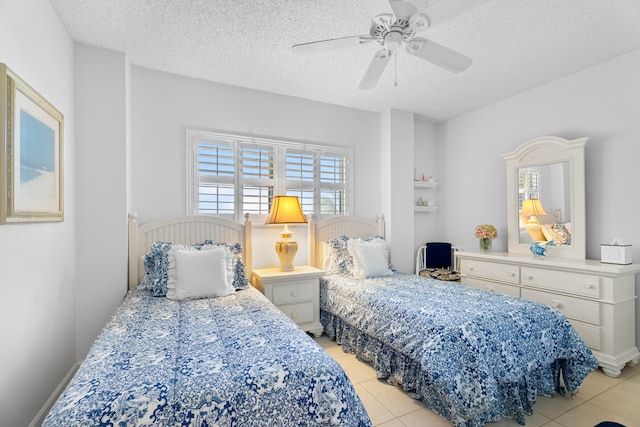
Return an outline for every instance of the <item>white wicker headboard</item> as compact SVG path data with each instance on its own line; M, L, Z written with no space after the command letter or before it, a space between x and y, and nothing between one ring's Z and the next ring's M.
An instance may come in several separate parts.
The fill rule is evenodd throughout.
M172 217L156 220L143 225L139 226L136 220L136 213L129 214L128 238L129 274L129 289L136 288L144 276L144 268L141 257L146 254L154 242L161 241L185 245L189 245L201 242L208 239L219 243L240 243L243 247L242 257L245 264L247 277L250 278L252 270L251 263L251 223L249 214L245 214L245 223L241 224L228 220L211 216L186 216Z
M337 237L344 235L350 237L361 238L376 235L385 236L384 231L385 228L383 215L379 215L375 222L365 218L352 216L339 216L317 222L314 221L313 215L310 215L309 225L310 235L310 261L311 265L322 269L323 261L323 253L322 242Z

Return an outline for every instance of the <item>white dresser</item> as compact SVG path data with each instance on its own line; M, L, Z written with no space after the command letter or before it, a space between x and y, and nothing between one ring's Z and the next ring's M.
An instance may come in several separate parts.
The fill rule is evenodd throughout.
M619 376L625 364L637 364L640 356L635 340L636 327L635 306L635 274L640 271L640 264L624 265L606 264L593 260L564 259L509 253L484 253L458 252L456 255L463 285L533 300L555 307L567 317L598 360L601 367L606 374L613 377Z
M283 272L277 267L252 269L252 285L258 289L276 306L304 330L313 333L317 338L323 333L323 327L320 321L319 296L319 279L325 273L321 270L310 266L296 266L293 272Z

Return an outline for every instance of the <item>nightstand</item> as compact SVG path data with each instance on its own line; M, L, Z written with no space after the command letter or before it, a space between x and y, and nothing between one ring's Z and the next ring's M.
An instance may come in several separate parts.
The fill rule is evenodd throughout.
M253 269L252 282L253 286L259 290L276 306L304 330L312 333L317 338L323 333L323 327L320 321L319 296L319 278L325 273L321 270L310 266L296 266L293 272L281 272L278 267Z

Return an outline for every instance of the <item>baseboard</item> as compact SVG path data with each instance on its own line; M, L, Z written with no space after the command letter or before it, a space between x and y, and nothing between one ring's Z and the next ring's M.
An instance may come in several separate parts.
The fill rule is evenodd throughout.
M80 363L76 362L62 380L37 414L33 420L29 425L29 427L39 427L43 422L46 416L51 408L68 384L80 365Z

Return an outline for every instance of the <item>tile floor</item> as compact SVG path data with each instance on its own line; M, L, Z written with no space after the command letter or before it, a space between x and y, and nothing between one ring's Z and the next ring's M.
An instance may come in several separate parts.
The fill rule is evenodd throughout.
M595 371L586 378L576 398L558 396L553 398L539 397L534 407L534 413L526 419L526 427L592 427L602 421L615 421L627 427L640 427L640 365L625 367L619 378L612 378L603 374L601 370ZM355 387L367 411L374 426L386 427L423 426L435 427L452 426L450 422L426 408L421 402L410 397L399 387L390 385L384 380L377 380L374 369L370 365L357 360L354 355L344 353L341 347L324 335L316 340L345 370ZM512 419L505 419L490 425L499 427L518 426Z

